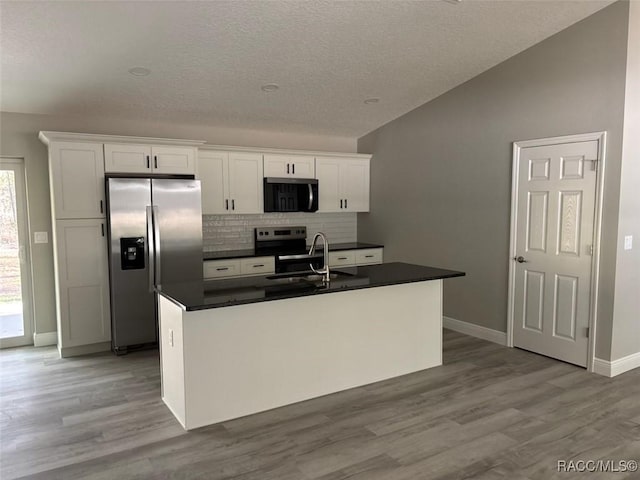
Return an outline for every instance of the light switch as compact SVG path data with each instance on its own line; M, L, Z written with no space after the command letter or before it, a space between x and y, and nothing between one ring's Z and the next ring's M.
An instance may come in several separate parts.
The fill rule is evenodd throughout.
M46 232L34 232L34 243L37 244L44 244L48 243L48 232L44 231Z
M626 235L624 238L624 250L631 250L632 248L633 236L631 235Z

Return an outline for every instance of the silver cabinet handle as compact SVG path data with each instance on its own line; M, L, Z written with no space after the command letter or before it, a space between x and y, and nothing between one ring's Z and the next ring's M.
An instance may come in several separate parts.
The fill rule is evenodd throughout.
M154 168L157 169L158 167L158 160L156 155L154 155Z
M103 238L105 235L104 227L104 223L101 223L101 232Z
M340 199L340 207L342 210L343 206L343 199Z
M295 174L295 164L292 164L292 174Z
M286 173L289 174L290 172L290 166L287 162L287 167L286 167L287 169Z
M345 199L344 202L345 209L349 208L348 207L347 203L347 199Z
M373 255L365 255L365 258L372 258L375 256Z
M228 210L229 210L229 200L227 199L225 199L225 209Z
M519 263L528 263L528 261L522 256L517 256L519 257L514 257L514 261L515 260Z
M146 168L150 168L150 157L148 154L146 157Z
M235 201L236 200L232 199L232 210L235 210Z
M229 267L217 267L216 270L219 271L225 271L229 270Z
M103 208L103 202L101 199L99 203L100 213L102 214L104 213Z
M338 257L338 260L347 260L348 257Z
M256 268L258 268L266 266L263 264L255 264L251 267Z

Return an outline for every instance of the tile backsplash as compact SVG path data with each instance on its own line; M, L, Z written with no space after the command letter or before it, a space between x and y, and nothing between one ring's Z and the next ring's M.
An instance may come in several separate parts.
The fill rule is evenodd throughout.
M228 250L249 249L254 247L254 228L264 226L288 226L301 225L307 227L307 237L309 242L316 232L321 231L325 233L329 241L333 243L352 242L357 241L357 213L307 213L297 212L295 213L271 213L247 215L203 215L203 247L205 251L221 251Z

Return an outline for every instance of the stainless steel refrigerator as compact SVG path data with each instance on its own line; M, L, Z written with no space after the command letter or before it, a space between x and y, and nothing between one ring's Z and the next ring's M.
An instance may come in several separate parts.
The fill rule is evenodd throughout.
M123 354L133 347L158 343L156 301L154 287L166 283L195 280L202 280L203 256L200 182L192 179L162 178L106 178L109 247L112 338L112 349L117 354Z

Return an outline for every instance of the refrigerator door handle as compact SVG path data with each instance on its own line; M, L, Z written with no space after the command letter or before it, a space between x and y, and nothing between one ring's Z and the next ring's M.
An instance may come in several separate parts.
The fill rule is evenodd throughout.
M153 211L151 206L146 206L147 237L148 261L148 267L149 277L148 282L149 292L154 292L155 268L155 252L153 228Z
M157 205L152 207L153 213L154 242L155 258L155 278L156 280L155 285L161 286L161 259L160 236L160 232L158 214L158 209Z

